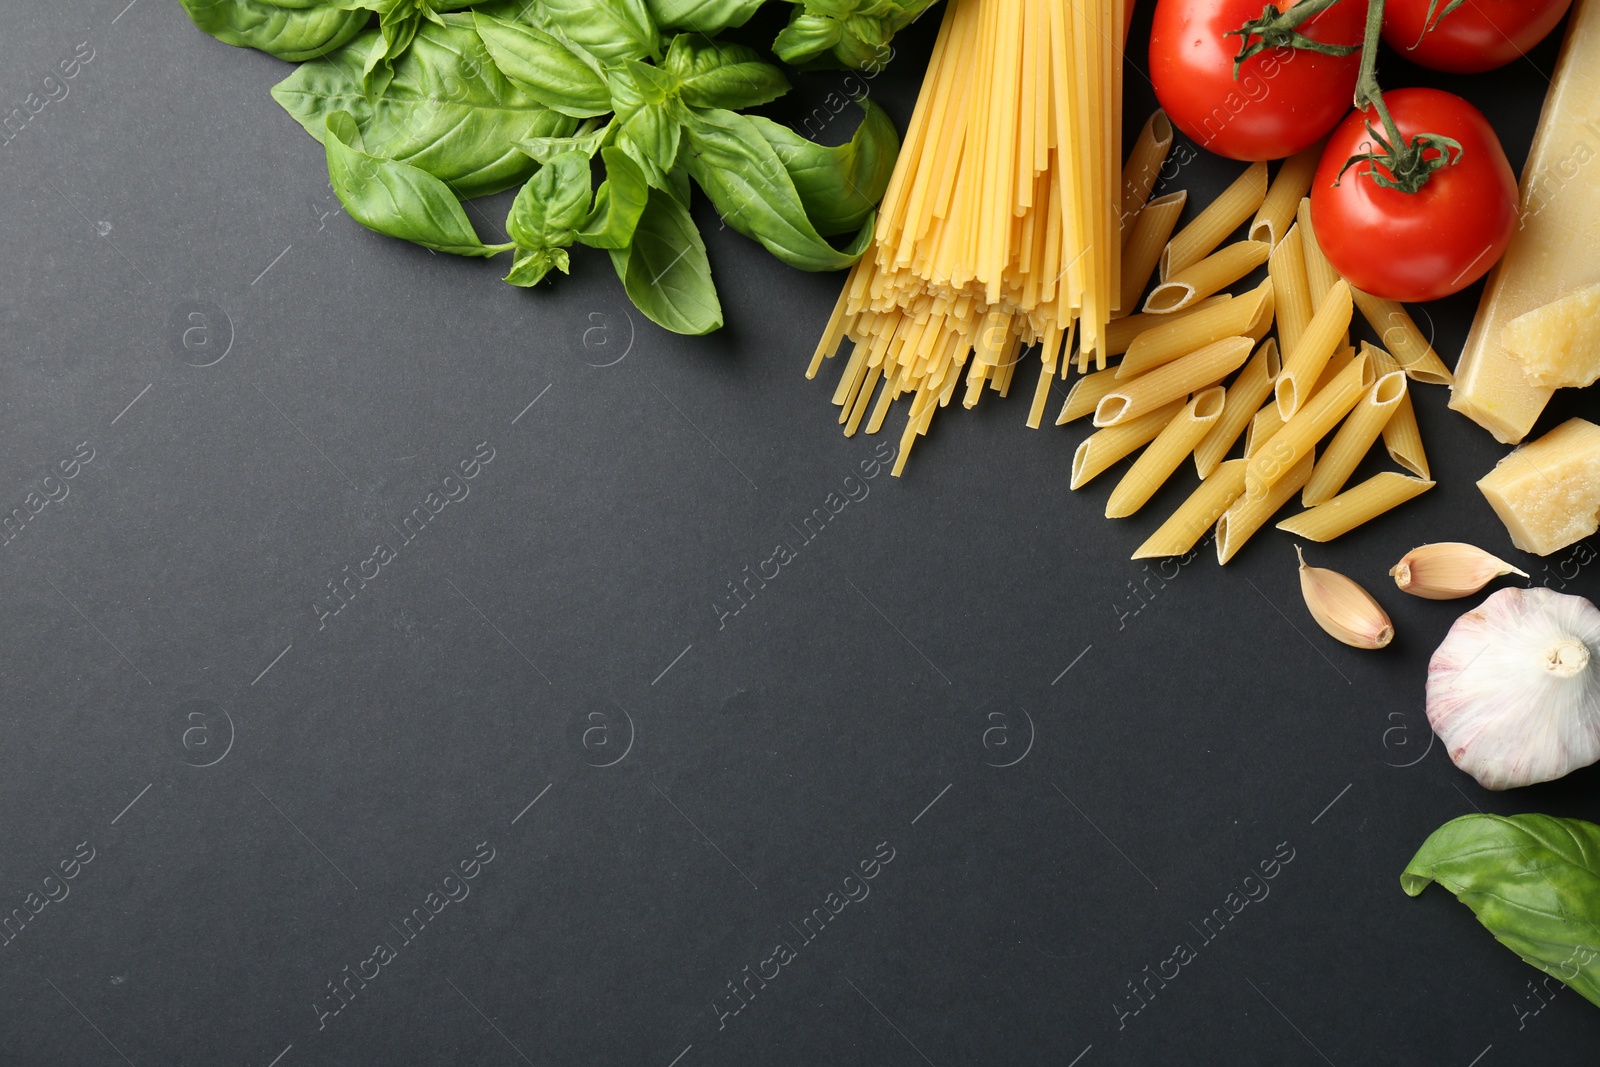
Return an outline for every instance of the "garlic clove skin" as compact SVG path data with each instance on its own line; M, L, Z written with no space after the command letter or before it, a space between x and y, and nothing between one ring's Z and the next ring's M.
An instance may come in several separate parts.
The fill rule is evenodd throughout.
M1501 589L1458 619L1431 659L1427 687L1427 716L1454 764L1488 789L1500 790L1553 780L1600 760L1600 610L1588 600L1539 587Z
M1392 642L1394 631L1390 619L1374 598L1354 580L1333 570L1308 566L1305 562L1302 550L1297 546L1302 593L1308 609L1321 628L1331 636L1349 646L1366 649L1380 649Z
M1509 574L1529 577L1525 572L1473 545L1459 542L1444 542L1421 546L1407 553L1389 572L1401 590L1420 597L1437 600L1455 599L1475 594L1496 578Z

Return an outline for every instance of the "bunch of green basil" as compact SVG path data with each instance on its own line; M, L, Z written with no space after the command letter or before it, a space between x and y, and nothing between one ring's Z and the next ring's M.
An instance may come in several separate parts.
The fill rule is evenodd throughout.
M862 98L863 119L849 143L825 148L771 120L739 111L773 101L790 89L783 72L748 46L714 39L714 34L747 21L760 0L182 0L194 23L217 38L302 64L272 91L275 99L325 147L331 184L350 216L372 230L451 254L485 257L513 253L506 282L531 287L555 269L567 272L574 242L606 250L631 300L652 320L676 333L703 334L722 325L722 315L703 241L689 214L690 179L700 186L726 225L756 240L787 264L810 271L847 268L865 251L900 142L883 111ZM486 245L469 219L462 202L521 185L504 225L510 241ZM826 238L853 235L841 250ZM595 188L596 159L604 176Z

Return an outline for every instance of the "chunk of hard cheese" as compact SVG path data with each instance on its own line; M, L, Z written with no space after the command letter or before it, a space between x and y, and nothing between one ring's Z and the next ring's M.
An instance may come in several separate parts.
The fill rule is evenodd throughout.
M1508 529L1516 548L1546 556L1595 533L1600 526L1600 426L1575 417L1506 456L1477 485Z
M1600 116L1594 103L1600 99L1600 1L1580 0L1573 7L1566 39L1522 176L1520 225L1500 263L1492 270L1457 367L1450 407L1471 417L1505 443L1520 442L1532 428L1554 389L1532 382L1501 344L1502 331L1511 320L1579 287L1600 281Z
M1587 386L1600 378L1600 283L1579 289L1541 307L1513 318L1501 334L1501 344L1518 362L1525 376L1536 385L1557 388Z

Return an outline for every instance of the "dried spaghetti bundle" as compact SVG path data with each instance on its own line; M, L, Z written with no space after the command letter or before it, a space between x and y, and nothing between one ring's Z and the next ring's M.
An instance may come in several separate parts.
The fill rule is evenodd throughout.
M1076 328L1082 367L1091 356L1104 367L1103 333L1120 300L1121 112L1121 48L1126 0L949 0L930 63L877 224L874 247L853 268L807 373L810 378L846 339L854 343L835 396L847 434L878 431L896 398L912 398L894 474L900 474L912 443L961 386L964 406L974 405L986 384L1004 396L1025 347L1037 344L1042 365L1032 424Z

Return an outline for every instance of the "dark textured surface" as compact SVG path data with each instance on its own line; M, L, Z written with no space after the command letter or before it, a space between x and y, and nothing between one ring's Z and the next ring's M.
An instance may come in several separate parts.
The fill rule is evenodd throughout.
M365 232L337 210L319 149L267 95L285 65L202 37L170 0L27 1L0 12L0 105L18 105L83 41L94 57L0 154L6 199L1 265L0 490L19 508L74 451L94 456L0 554L0 902L9 913L77 850L94 859L0 950L0 1064L721 1064L1592 1063L1600 1012L1566 991L1535 1015L1528 969L1440 889L1406 899L1397 874L1433 827L1471 809L1595 817L1596 770L1512 795L1483 793L1432 744L1420 701L1427 657L1460 609L1396 594L1384 571L1414 543L1479 541L1567 591L1600 594L1600 569L1518 556L1472 484L1504 451L1424 386L1416 403L1440 486L1403 511L1312 555L1377 590L1401 635L1384 654L1357 653L1323 639L1301 606L1289 539L1269 529L1224 571L1210 556L1145 568L1126 556L1188 489L1174 485L1133 521L1100 517L1112 477L1068 493L1069 455L1084 428L1024 429L1029 374L1011 398L943 412L902 478L848 479L899 433L845 440L827 402L837 365L811 384L800 376L840 280L789 271L701 210L729 326L704 340L667 336L630 309L603 256L576 255L573 276L529 294L498 283L496 266L439 256ZM1520 166L1555 52L1549 42L1526 64L1449 84L1487 109ZM896 42L902 54L870 89L904 123L934 28L930 18ZM321 629L313 600L382 542L397 556ZM409 544L395 529L462 460L494 458ZM1238 167L1185 152L1172 181L1203 203ZM1292 858L1217 935L1202 921L1274 855ZM795 557L735 616L728 586L784 542ZM1476 291L1422 317L1449 359L1464 337ZM778 116L798 123L845 82L840 73L805 76ZM1138 1013L1130 990L1183 942L1194 955ZM1137 26L1128 75L1130 133L1152 106ZM809 543L796 527L848 491L857 496ZM329 982L381 968L336 1016ZM447 888L458 896L418 932L403 920ZM740 1011L727 985L780 968ZM868 889L808 940L805 918ZM470 882L445 881L460 862L493 852ZM1387 61L1391 85L1431 78Z

